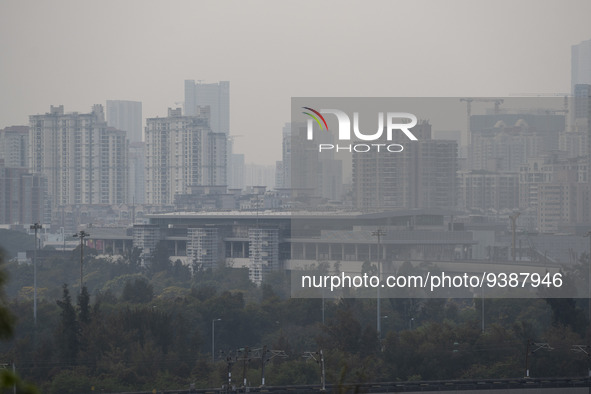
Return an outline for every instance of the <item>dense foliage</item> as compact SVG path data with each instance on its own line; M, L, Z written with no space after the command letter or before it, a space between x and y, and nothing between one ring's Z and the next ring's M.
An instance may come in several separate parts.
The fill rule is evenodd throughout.
M38 314L36 327L33 320L32 266L13 262L6 265L11 278L5 288L10 298L7 306L18 319L13 338L0 344L0 358L14 361L21 376L39 386L44 393L169 389L195 387L219 387L227 382L227 357L232 358L233 384L241 385L244 373L249 385L260 386L262 359L254 357L254 349L264 347L285 351L289 357L272 359L265 367L266 383L270 385L320 384L319 365L302 357L305 351L324 350L328 383L349 383L371 381L454 379L481 377L524 377L526 351L532 376L586 376L588 358L571 350L572 346L590 343L586 316L587 300L503 299L496 300L464 299L382 299L382 339L376 333L376 299L293 299L289 297L289 274L274 272L260 288L249 283L247 270L221 265L213 269L192 271L178 262L170 262L162 251L156 251L151 266L142 268L135 250L116 261L97 256L89 248L84 263L84 288L79 288L79 249L38 262ZM549 343L553 350L547 351L527 343L531 341ZM213 323L215 327L215 362L211 353ZM483 303L485 330L482 325Z

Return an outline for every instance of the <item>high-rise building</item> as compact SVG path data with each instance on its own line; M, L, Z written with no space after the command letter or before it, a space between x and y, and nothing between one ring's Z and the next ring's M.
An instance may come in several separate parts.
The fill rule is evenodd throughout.
M566 152L555 152L544 157L531 159L521 167L519 178L519 207L521 212L532 212L535 216L535 227L539 231L544 232L557 231L560 226L569 226L587 222L591 219L589 215L591 207L589 196L590 190L588 186L589 171L586 157L568 158Z
M588 137L587 132L577 131L566 132L560 133L559 140L559 150L562 151L567 152L568 157L574 157L587 156L588 152Z
M227 185L226 170L227 136L222 133L213 133L209 127L209 108L199 107L196 116L183 116L180 108L168 110L168 117L162 118L148 118L146 129L146 204L163 205L173 204L175 195L180 194L187 194L192 186L223 186Z
M145 203L145 142L133 142L129 144L129 174L128 203L132 203L141 204Z
M519 171L521 165L525 164L529 158L539 157L559 148L560 134L566 130L566 120L564 115L527 113L522 114L508 114L474 115L470 117L471 143L468 158L468 170L506 171L513 172Z
M112 127L126 132L129 143L129 161L128 166L129 170L128 179L129 177L128 203L144 203L144 184L145 172L143 145L142 118L142 102L123 100L107 100L106 106L107 124Z
M284 187L285 182L284 175L284 166L283 161L276 161L275 168L275 187L276 189L280 189Z
M283 171L278 176L281 183L276 185L279 188L291 188L291 141L292 137L291 133L292 123L286 123L282 130L282 160L281 165L277 166L277 170Z
M29 167L28 157L29 158L29 126L11 126L0 130L0 159L3 159L6 167L16 168L17 167Z
M245 158L244 154L237 154L233 153L229 155L228 166L228 189L243 189L245 186L244 182L245 170Z
M571 47L571 92L574 93L576 84L591 84L591 39L589 39Z
M4 160L0 158L0 224L14 224L47 223L51 223L51 208L50 200L47 194L47 178L42 174L30 174L27 167L8 167L4 165Z
M483 212L487 210L492 209L499 211L506 209L511 210L517 209L519 204L519 174L515 173L491 172L483 170L476 170L474 171L465 171L459 172L460 192L460 208L468 210L477 210Z
M194 80L185 80L185 96L184 115L189 116L199 115L198 107L210 106L210 127L212 132L229 134L230 130L230 85L229 81L221 81L217 83L206 84L199 81L196 84Z
M563 172L557 176L558 180L553 182L541 184L538 188L538 230L541 232L554 232L559 231L560 227L568 226L571 227L578 224L588 224L591 219L590 213L591 189L591 185L587 183L577 183L567 172Z
M577 84L574 88L574 123L575 131L580 133L586 137L586 153L589 158L589 162L591 165L591 83L586 84Z
M384 210L396 208L455 208L457 203L457 190L458 148L456 140L431 140L431 125L424 122L413 128L413 132L417 137L419 141L411 141L404 145L404 150L400 152L374 151L353 153L353 170L352 174L353 206L361 210Z
M276 178L275 173L276 167L272 165L249 164L245 164L244 169L244 186L247 187L265 186L269 189L275 189L275 184Z
M137 101L117 100L107 100L106 105L107 124L110 126L127 132L127 137L130 143L139 142L143 142L142 133L142 103Z
M51 107L49 114L30 116L29 148L30 152L30 168L32 172L44 174L48 181L48 192L53 202L53 207L86 204L119 204L127 202L128 152L126 133L108 126L105 120L102 105L94 105L91 113L86 114L72 113L64 113L64 106Z

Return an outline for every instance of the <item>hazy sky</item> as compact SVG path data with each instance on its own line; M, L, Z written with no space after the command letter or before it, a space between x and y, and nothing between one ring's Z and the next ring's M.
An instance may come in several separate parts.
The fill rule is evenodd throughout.
M281 158L281 128L290 117L290 97L297 96L504 96L514 93L568 92L570 88L570 47L591 38L591 1L583 0L401 1L276 1L126 1L44 1L0 0L0 127L28 123L28 115L47 112L50 105L64 104L66 111L89 112L93 103L104 103L108 99L142 100L144 117L166 116L167 109L184 100L183 80L191 79L213 82L229 79L231 86L231 134L243 136L236 140L236 152L245 153L247 162L270 164Z

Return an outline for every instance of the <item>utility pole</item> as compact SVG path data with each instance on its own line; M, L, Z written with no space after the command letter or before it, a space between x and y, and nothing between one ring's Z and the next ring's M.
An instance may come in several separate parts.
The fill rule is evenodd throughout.
M272 350L268 349L266 345L262 348L252 349L250 355L251 355L250 359L256 359L260 358L262 362L261 367L261 386L259 387L264 387L266 383L265 376L265 368L266 364L272 360L273 358L278 357L284 358L288 357L284 350Z
M267 354L268 350L266 344L263 348L261 356L262 363L261 366L261 387L265 387L265 367L266 363L271 359L267 359Z
M549 351L553 350L553 348L547 343L538 343L531 341L533 340L528 340L527 343L526 351L525 366L525 378L530 378L529 362L529 358L530 354L532 355L539 350L543 349ZM532 350L530 352L530 349L534 349Z
M304 358L313 360L318 364L319 364L321 371L321 392L325 392L326 390L325 371L325 366L323 352L321 348L320 350L316 352L312 352L306 351L303 356Z
M234 363L233 359L232 359L231 355L229 355L226 357L227 369L228 383L227 392L230 392L232 383L230 382L232 381L231 376L231 369Z
M247 362L251 362L249 357L250 351L248 347L238 349L242 354L241 358L236 357L236 361L242 361L243 363L243 386L246 390L247 386L246 372L247 366Z
M80 238L80 249L81 253L80 262L80 293L81 295L83 284L83 268L84 246L84 238L91 236L89 235L91 234L87 233L83 230L82 230L78 233L73 235L74 238Z
M381 238L387 234L379 227L377 230L371 233L371 235L377 237L377 244L378 248L377 253L377 260L378 276L381 282ZM381 284L377 285L377 330L378 338L381 339L381 303L380 290Z
M34 260L33 262L34 270L34 325L37 326L37 271L36 266L37 258L38 240L37 233L39 229L42 229L42 225L38 223L35 223L29 227L32 230L34 230L35 236Z

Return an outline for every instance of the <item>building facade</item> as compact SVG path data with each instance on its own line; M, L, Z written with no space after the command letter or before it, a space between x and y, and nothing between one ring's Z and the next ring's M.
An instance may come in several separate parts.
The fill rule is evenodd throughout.
M128 139L130 143L143 142L142 123L142 102L123 100L107 100L106 105L107 124L111 127L121 130L126 131Z
M186 254L193 269L203 270L215 268L220 258L220 239L218 233L218 228L214 227L201 227L197 228L187 228L187 241Z
M105 121L102 105L94 105L92 112L87 114L65 113L63 106L56 107L52 106L48 114L30 116L29 151L31 172L46 175L48 183L48 192L53 202L54 208L58 206L93 204L121 204L127 202L128 158L128 146L125 132L109 127Z
M22 167L28 168L29 164L29 126L11 126L0 130L0 159L4 160L4 165L11 168Z
M517 209L519 204L519 173L497 173L481 170L479 171L463 171L459 173L460 193L460 208L468 210L475 210L480 211L493 210L497 211Z
M217 186L226 185L226 135L222 133L212 133L209 127L209 108L199 108L199 113L193 116L183 116L181 109L168 109L168 118L147 118L146 132L146 203L156 205L172 205L176 194L187 194L192 186Z
M141 204L145 203L145 142L133 142L129 144L129 174L128 203L133 204Z
M559 149L560 134L566 130L566 119L564 115L528 113L517 114L474 115L470 117L471 140L468 158L468 170L477 170L518 172L521 165L525 164L528 159L542 156L552 151Z
M210 127L212 132L219 133L229 134L230 130L230 85L229 81L221 81L217 83L206 84L199 81L196 84L194 80L185 80L185 96L184 115L189 116L199 115L200 111L198 107L210 106Z
M441 208L454 209L457 204L457 193L458 148L456 140L431 140L431 125L424 122L412 129L413 134L417 136L418 141L408 141L401 152L374 151L353 153L352 171L353 207L365 211L401 208ZM384 140L379 142L388 143Z
M19 167L8 167L4 165L4 160L0 158L0 224L16 224L51 223L51 200L48 196L47 191L47 178L42 174L31 174L27 168Z
M571 86L573 94L575 90L575 85L580 84L591 84L591 39L589 39L571 47Z

